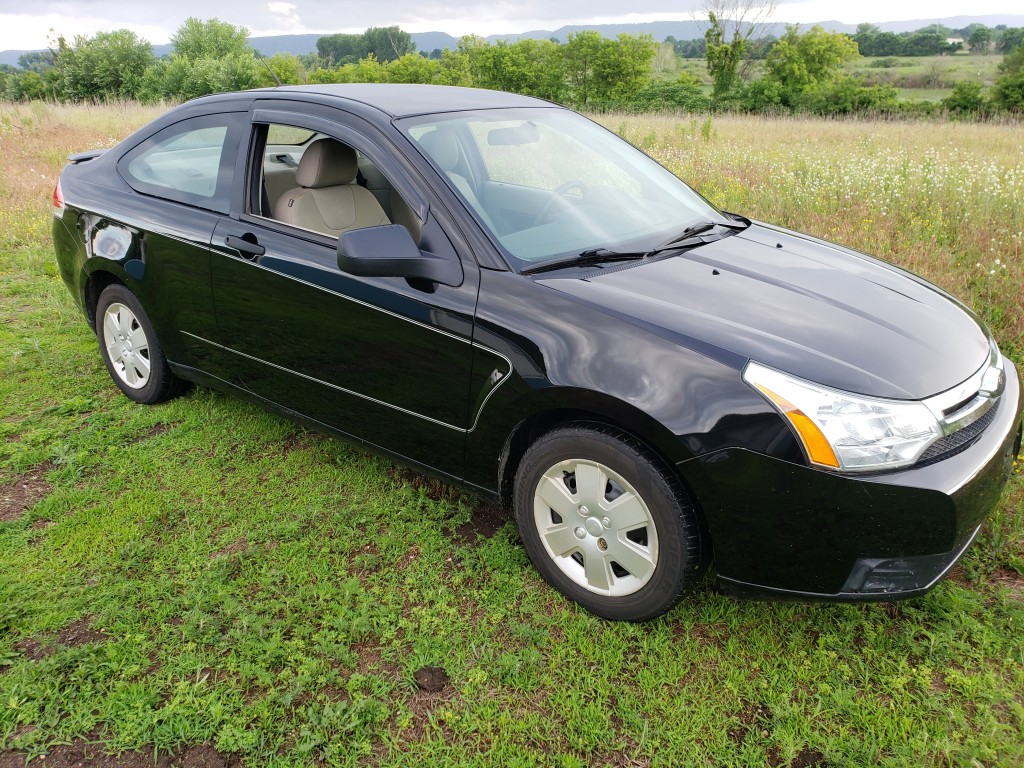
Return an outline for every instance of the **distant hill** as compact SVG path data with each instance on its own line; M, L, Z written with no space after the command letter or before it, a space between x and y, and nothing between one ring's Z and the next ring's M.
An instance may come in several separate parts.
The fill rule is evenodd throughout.
M680 41L702 37L706 26L704 22L692 21L663 21L659 22L564 26L554 30L533 30L525 32L490 35L484 39L490 42L505 40L512 42L522 39L556 39L564 44L569 34L586 30L594 30L606 37L613 38L620 34L651 34L658 42L671 35ZM966 15L936 19L923 19L877 23L882 31L900 32L911 31L936 23L955 29L965 28L972 23L980 23L992 28L1002 24L1011 27L1024 27L1024 14ZM313 33L250 38L251 45L263 55L270 56L276 53L307 54L315 51L317 39L327 33ZM455 48L459 39L444 32L410 33L418 51L429 53L436 49ZM854 33L857 25L832 20L801 24L802 30L818 25L830 31ZM0 52L0 64L17 65L18 56L33 51L25 50L8 50ZM152 46L157 57L171 53L172 45L168 43ZM784 31L785 21L772 24L769 32L779 35Z

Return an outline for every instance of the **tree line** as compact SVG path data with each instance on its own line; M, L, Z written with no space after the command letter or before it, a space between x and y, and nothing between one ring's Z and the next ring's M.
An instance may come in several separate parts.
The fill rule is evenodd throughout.
M12 100L51 99L72 101L118 99L149 101L188 99L214 92L275 85L275 78L286 84L370 82L427 83L488 88L521 93L583 109L649 111L662 110L705 111L713 109L838 114L862 111L893 112L922 109L924 104L901 102L891 84L867 86L841 68L886 34L871 25L860 25L855 36L826 31L819 27L803 32L793 24L780 38L753 38L753 29L711 14L701 50L713 85L710 93L695 76L675 73L678 44L670 39L660 45L649 35L621 35L611 40L592 30L570 33L566 41L530 40L488 42L477 36L464 36L456 47L426 55L416 52L411 36L396 26L368 29L362 34L325 35L317 41L317 51L302 57L278 53L263 62L249 44L247 30L216 19L189 18L173 35L171 55L157 59L150 44L126 29L99 33L92 37L58 38L50 50L21 56L19 66L0 69L0 97ZM960 82L942 106L952 114L984 114L999 111L1024 112L1024 30L997 29L998 37L988 36L986 49L997 49L1016 41L999 67L999 77L988 96L977 83ZM979 24L967 35L972 49L982 45ZM760 76L750 77L749 67L758 60ZM941 37L943 30L926 28L925 34Z
M1001 25L991 28L977 22L959 30L934 23L917 30L898 33L884 32L876 25L864 23L858 25L856 33L846 35L857 43L860 55L868 57L919 57L952 54L967 49L973 54L1010 53L1018 47L1024 39L1024 28ZM691 59L704 59L706 55L706 38L679 40L670 35L665 41L671 45L677 57ZM778 38L771 34L763 34L751 39L746 55L749 60L764 60Z

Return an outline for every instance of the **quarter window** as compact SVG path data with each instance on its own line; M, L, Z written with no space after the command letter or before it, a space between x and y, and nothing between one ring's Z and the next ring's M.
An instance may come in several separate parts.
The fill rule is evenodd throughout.
M225 152L231 128L228 115L214 115L182 121L162 130L126 154L118 164L119 171L130 186L140 192L227 213L231 167L234 158Z

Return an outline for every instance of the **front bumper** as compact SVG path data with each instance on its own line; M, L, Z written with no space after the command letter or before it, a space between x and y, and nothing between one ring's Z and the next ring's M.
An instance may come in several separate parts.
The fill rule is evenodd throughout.
M773 594L782 598L842 600L888 600L922 595L940 581L969 547L1000 496L1021 443L1021 381L1013 364L1004 359L1007 383L995 418L965 451L932 464L884 474L853 476L824 471L741 449L724 449L686 462L679 467L695 491L708 521L720 586L731 593Z

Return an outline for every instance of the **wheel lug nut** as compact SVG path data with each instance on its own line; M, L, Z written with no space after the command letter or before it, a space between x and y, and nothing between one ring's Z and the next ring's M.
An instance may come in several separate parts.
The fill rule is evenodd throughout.
M589 515L589 509L584 505L579 505L578 511L580 515L585 517Z
M603 551L607 550L608 546L606 540L603 538L598 538L597 543L598 548Z
M584 539L587 534L586 530L582 527L576 527L574 531L575 536L579 539Z
M611 522L609 518L608 517L604 517L601 522L606 529L611 527Z

